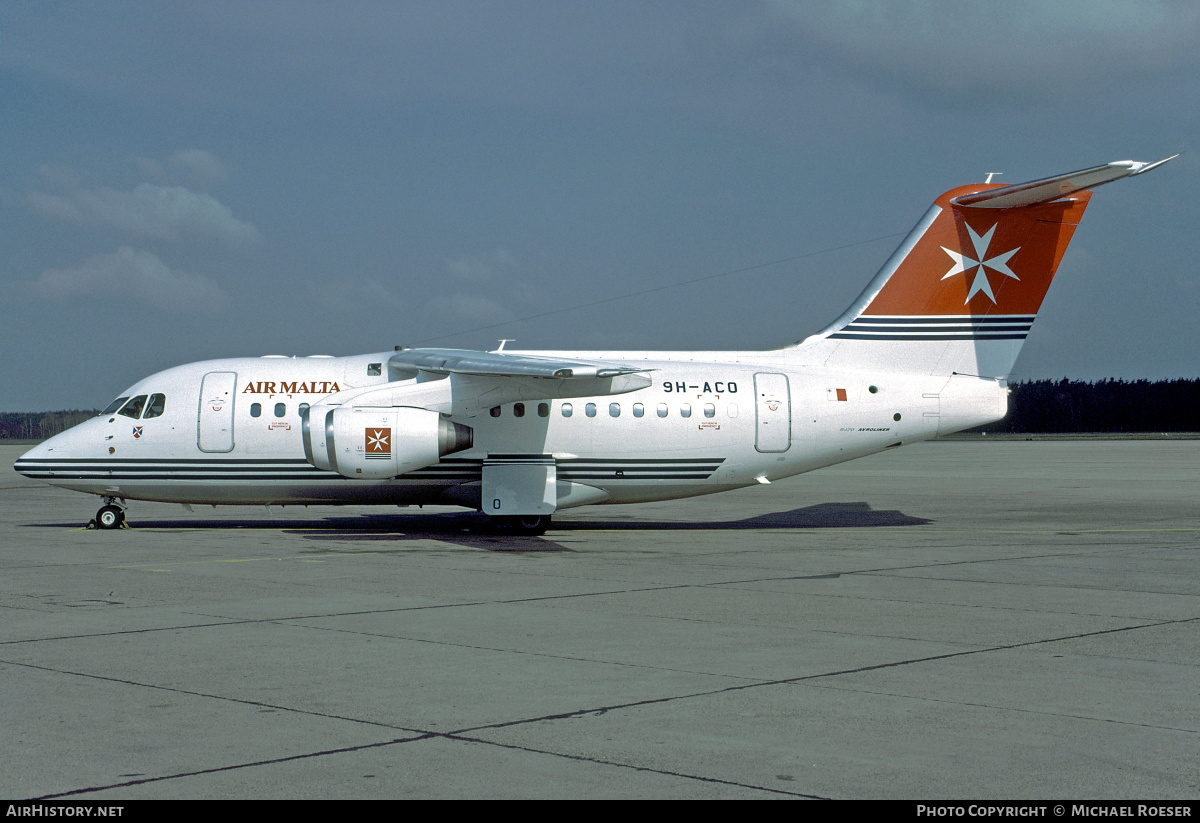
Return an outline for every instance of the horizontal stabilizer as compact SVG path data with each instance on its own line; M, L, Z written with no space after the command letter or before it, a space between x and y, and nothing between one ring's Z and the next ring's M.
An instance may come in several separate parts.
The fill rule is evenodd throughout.
M979 208L1009 208L1034 205L1054 200L1113 181L1148 171L1178 156L1174 156L1152 163L1125 160L1033 181L960 196L951 201L952 205Z

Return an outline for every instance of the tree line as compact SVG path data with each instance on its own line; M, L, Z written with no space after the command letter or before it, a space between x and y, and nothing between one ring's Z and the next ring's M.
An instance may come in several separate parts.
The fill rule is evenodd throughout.
M50 437L99 414L99 410L61 410L48 412L10 413L0 412L0 440L7 439L40 440Z
M1105 433L1200 432L1200 379L1179 379L1162 381L1105 379L1094 382L1063 380L1038 380L1011 383L1009 413L1004 420L976 429L980 431L1000 433Z
M1200 432L1200 380L1179 379L1163 381L1107 379L1092 382L1063 380L1037 380L1010 383L1009 412L1004 420L976 430L992 433L1103 433ZM98 414L99 410L65 410L49 412L0 413L0 439L38 440L47 438Z

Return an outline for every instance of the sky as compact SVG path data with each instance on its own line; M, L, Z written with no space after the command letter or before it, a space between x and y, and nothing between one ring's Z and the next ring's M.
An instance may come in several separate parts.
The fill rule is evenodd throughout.
M1018 360L1014 378L1200 378L1200 198L1196 198L1200 125L1200 3L1174 2L773 0L729 2L453 2L30 2L0 4L0 412L101 407L137 379L174 364L230 356L367 353L402 345L492 349L505 337L518 349L761 349L798 341L841 315L939 193L997 172L1014 183L1117 160L1181 156L1153 173L1098 189Z

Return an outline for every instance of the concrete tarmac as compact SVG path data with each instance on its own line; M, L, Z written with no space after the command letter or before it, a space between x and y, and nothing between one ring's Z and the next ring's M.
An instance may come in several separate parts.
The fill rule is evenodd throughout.
M127 530L84 531L99 501L25 480L10 469L23 447L0 446L0 795L14 799L510 797L1188 799L1200 794L1200 443L1196 441L930 442L754 489L667 503L563 511L543 538L500 537L473 529L473 516L433 510L362 508L196 508L133 502Z

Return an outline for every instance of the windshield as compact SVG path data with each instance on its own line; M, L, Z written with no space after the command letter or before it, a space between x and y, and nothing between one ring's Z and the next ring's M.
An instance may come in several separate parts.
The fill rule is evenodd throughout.
M136 419L140 417L142 409L145 404L147 397L146 395L140 395L133 398L121 408L118 414Z
M127 395L116 399L99 414L106 415L114 413L119 408L129 399Z
M165 405L165 394L157 393L150 396L150 397L143 419L148 419L160 416L164 413Z

